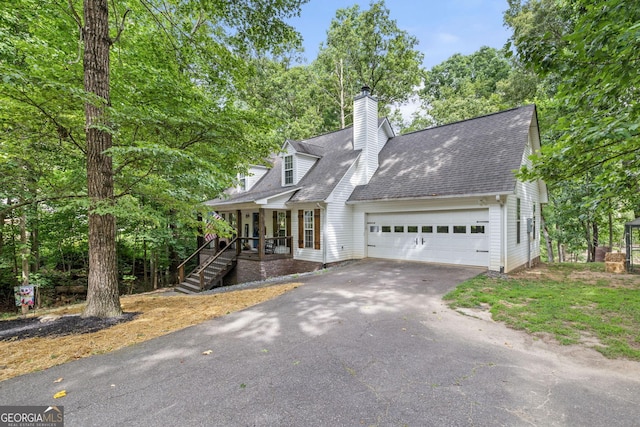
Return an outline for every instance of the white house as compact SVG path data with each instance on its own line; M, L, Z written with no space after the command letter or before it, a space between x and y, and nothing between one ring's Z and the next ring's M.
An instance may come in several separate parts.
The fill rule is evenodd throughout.
M253 167L244 183L225 197L205 202L237 227L239 240L234 281L254 280L272 275L313 270L329 264L370 257L484 267L492 271L508 272L538 260L540 254L539 223L541 205L548 201L544 182L521 182L514 174L541 147L535 105L529 105L463 121L396 136L387 120L377 117L377 102L366 87L354 101L354 123L352 127L300 141L286 141L269 169Z

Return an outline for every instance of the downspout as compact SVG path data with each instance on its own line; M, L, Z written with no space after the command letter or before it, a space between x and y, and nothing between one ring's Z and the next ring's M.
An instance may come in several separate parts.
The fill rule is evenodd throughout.
M326 241L327 241L326 234L326 208L319 203L315 204L321 211L321 226L322 232L321 236L322 258L322 269L326 269L327 250L327 246Z
M503 201L501 196L496 196L497 201L499 202L500 208L500 226L501 230L500 237L500 273L504 273L506 269L506 244L507 228L505 218L505 201Z
M527 268L531 269L532 265L531 264L531 233L529 230L529 222L527 225L527 231L528 255L527 253L528 261L528 266ZM530 220L529 218L528 221Z

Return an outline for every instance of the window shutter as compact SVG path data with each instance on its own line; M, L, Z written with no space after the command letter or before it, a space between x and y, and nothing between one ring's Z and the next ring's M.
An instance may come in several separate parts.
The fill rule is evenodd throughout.
M292 211L288 210L286 212L286 237L291 236L291 212ZM285 246L289 246L289 241L287 238L287 245Z
M273 237L277 237L278 235L279 228L278 219L278 213L277 211L273 211L273 217L272 215L273 221Z
M298 210L298 248L304 248L304 214L303 210Z
M314 212L314 249L319 250L321 247L321 238L320 240L321 233L320 226L321 222L320 209L315 209Z

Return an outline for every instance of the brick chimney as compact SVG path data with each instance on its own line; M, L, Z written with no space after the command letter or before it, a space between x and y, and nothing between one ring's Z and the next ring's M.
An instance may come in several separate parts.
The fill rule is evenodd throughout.
M359 164L361 183L368 183L371 177L378 167L378 156L380 149L378 141L378 100L371 95L370 87L364 86L361 93L354 100L353 119L353 132L354 150L362 150L362 154L360 158Z

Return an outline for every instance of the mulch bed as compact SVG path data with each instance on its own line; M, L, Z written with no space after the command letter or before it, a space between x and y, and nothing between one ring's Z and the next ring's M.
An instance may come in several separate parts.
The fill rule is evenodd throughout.
M23 339L39 337L55 337L78 334L83 334L95 332L115 325L133 320L139 313L134 312L111 318L105 318L91 317L83 318L79 315L65 315L51 321L41 322L39 318L28 318L0 321L0 341L22 340Z

